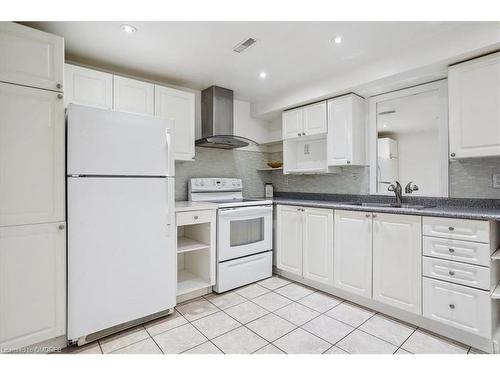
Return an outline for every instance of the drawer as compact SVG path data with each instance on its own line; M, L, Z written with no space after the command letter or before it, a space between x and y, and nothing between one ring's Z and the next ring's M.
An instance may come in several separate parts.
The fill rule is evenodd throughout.
M489 267L484 267L445 260L426 257L423 257L423 275L429 277L436 278L447 281L486 290L490 290L490 271Z
M217 282L214 289L218 294L244 285L264 279L272 276L272 251L268 251L266 252L257 254L228 261L218 263L217 268Z
M215 217L213 210L199 210L201 211L196 211L176 212L176 220L177 226L194 224L201 223L211 222Z
M425 277L423 279L423 316L454 327L467 332L491 339L492 335L491 318L491 301L489 292L479 290Z
M434 217L423 217L423 235L446 238L487 243L489 243L489 221L470 220Z
M455 240L433 237L423 236L423 254L429 256L467 263L489 266L490 262L490 249L488 244Z

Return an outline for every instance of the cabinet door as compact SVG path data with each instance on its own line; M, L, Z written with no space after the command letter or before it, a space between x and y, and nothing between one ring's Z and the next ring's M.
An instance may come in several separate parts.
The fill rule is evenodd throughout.
M488 156L496 156L500 154L500 53L494 54L451 67L449 71L449 131L450 153L451 157L460 158Z
M282 116L283 126L283 139L288 139L298 137L302 135L303 129L303 111L302 107L297 109L291 110L283 112Z
M154 85L149 83L123 77L117 76L113 76L113 104L114 110L119 111L154 116Z
M0 25L0 81L57 91L63 91L64 42L62 37L57 36L11 22L2 22Z
M304 135L308 136L311 135L325 133L327 132L327 111L326 102L321 102L316 104L307 106L303 108L303 124L304 122L303 131Z
M344 165L351 164L352 160L353 145L352 132L352 101L350 97L343 97L328 101L328 122L329 126L328 135L328 147L327 151L328 165Z
M302 208L293 206L278 205L277 212L277 268L297 275L302 276L302 237L303 233L302 224Z
M112 74L107 73L68 64L65 64L65 105L72 103L101 108L106 109L113 109L113 78Z
M65 239L65 224L57 223L6 227L0 228L0 348L9 349L15 349L57 337L65 334L66 320L66 262Z
M421 314L421 260L422 256L421 243L421 217L417 216L386 214L373 214L373 299L417 314Z
M0 83L0 226L63 221L65 214L65 192L64 185L65 179L64 144L65 140L64 129L64 105L62 97L58 98L59 93L4 83Z
M304 278L323 283L329 285L333 285L333 210L329 209L309 208L305 208L303 215L303 274Z
M195 94L166 87L155 85L155 116L173 120L175 124L174 130L175 160L193 160L195 156Z
M369 298L372 296L372 214L365 212L336 210L334 221L334 286L347 291Z

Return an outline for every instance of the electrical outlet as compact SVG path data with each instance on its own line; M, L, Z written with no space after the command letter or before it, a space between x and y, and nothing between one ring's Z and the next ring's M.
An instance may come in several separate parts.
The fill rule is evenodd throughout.
M289 180L288 176L284 176L284 184L287 185L289 184Z
M500 174L493 174L492 176L493 184L493 188L500 188Z

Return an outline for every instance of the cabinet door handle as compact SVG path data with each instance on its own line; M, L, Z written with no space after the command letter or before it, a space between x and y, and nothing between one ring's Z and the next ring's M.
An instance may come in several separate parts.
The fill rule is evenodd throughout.
M378 216L375 214L373 214L372 217L375 218Z
M60 224L58 227L59 230L63 230L65 227L65 225L64 224Z
M450 276L454 276L455 275L455 271L451 270L450 269L449 274Z
M453 248L449 248L449 252L452 253L456 252L455 251Z
M298 136L301 136L301 133L298 133Z
M455 153L451 153L450 155L451 157L455 157L457 155Z
M57 98L60 99L64 98L63 97L63 94L57 94Z
M451 226L447 229L449 229L449 231L454 231L455 228Z
M62 88L62 84L58 83L57 82L56 87L57 89L61 89Z
M450 309L455 309L455 305L453 304L449 304Z
M372 216L369 214L365 214L365 215L366 218L370 218Z
M196 216L195 214L194 219L197 220L198 218L197 214Z
M307 134L304 132L302 132L302 135L305 136Z

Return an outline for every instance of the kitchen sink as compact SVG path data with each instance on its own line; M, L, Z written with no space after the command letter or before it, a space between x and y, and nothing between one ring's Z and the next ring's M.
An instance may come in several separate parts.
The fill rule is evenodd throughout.
M359 206L370 208L378 208L376 207L385 208L400 208L418 210L419 210L432 207L434 206L426 205L421 205L404 203L400 205L398 205L394 203L390 203L360 202L343 202L342 204L348 205Z

